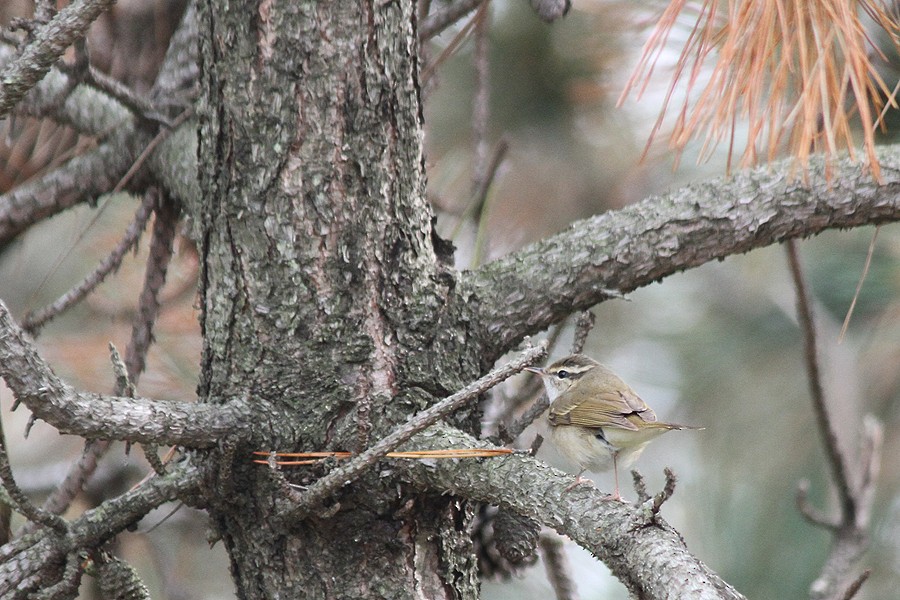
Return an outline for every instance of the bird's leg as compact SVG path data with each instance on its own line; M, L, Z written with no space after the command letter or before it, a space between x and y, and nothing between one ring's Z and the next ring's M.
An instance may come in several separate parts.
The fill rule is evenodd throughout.
M618 479L617 459L618 455L618 451L613 451L612 455L614 471L615 489L612 498L613 500L622 501L623 499L620 493Z

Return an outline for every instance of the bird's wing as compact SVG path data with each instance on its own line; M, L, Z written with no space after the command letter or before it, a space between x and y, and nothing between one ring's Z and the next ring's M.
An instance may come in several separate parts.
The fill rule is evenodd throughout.
M636 418L646 422L655 422L657 419L655 414L638 395L626 386L623 390L598 394L586 399L582 397L560 397L551 405L549 419L551 425L573 425L591 428L615 427L635 431L639 427L632 421Z

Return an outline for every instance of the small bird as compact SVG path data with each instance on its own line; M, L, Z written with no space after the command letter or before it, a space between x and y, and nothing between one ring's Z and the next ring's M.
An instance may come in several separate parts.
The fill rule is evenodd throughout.
M584 355L574 354L563 358L545 368L529 367L525 369L541 376L551 402L548 420L551 427L551 440L561 453L581 467L575 484L583 481L581 476L585 471L598 472L614 467L615 481L614 499L621 500L618 481L618 466L626 467L634 462L649 442L667 431L701 428L657 421L656 413L623 381L611 369Z

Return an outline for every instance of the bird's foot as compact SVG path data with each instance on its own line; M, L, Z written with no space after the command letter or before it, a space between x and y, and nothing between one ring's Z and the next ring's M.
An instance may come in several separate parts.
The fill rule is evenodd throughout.
M565 493L570 491L579 485L587 483L593 485L593 481L588 478L583 477L580 473L576 478L574 482L565 488Z

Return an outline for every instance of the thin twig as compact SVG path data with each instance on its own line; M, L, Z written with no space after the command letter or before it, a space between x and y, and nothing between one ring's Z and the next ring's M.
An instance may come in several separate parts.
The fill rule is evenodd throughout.
M651 499L651 497L647 490L646 482L642 474L636 470L631 470L631 472L633 483L633 487L636 493L638 500L638 504L643 504Z
M145 366L146 355L153 337L152 329L159 312L158 294L165 281L166 272L172 253L172 244L175 236L178 210L171 202L160 199L157 191L149 190L138 214L144 209L155 205L156 218L154 225L144 284L139 301L139 308L123 363L116 348L110 344L111 359L116 377L113 395L131 398L135 396L136 385ZM91 440L86 443L82 457L71 466L63 482L49 495L43 507L56 515L64 512L82 489L84 484L95 472L100 458L108 451L111 442L104 440ZM152 444L145 448L148 461L157 473L165 471ZM123 243L116 250L128 251ZM135 223L139 220L136 214Z
M659 512L663 504L673 496L676 488L677 479L674 473L669 467L664 467L665 480L665 484L662 490L653 497L652 503L648 503L648 507L652 515L657 515Z
M801 480L798 484L795 500L797 508L803 517L813 524L822 528L836 531L840 524L832 517L827 515L809 502L808 493L810 484L808 480Z
M2 423L0 418L0 479L13 504L15 509L31 521L47 526L60 533L65 534L68 530L68 526L65 520L58 516L35 506L27 496L19 487L14 478L9 460Z
M173 120L170 127L159 131L147 145L115 187L109 194L115 194L123 190L137 172L149 158L158 145L164 141L182 124L193 115L193 108L190 107L186 109Z
M804 337L804 345L807 373L815 416L838 493L843 519L848 522L855 522L856 504L846 456L841 450L835 428L825 400L816 345L816 335L811 306L799 259L795 240L787 240L786 247L789 266L796 292L798 318Z
M65 477L48 495L41 508L57 515L64 513L83 489L87 481L93 476L96 471L100 460L110 448L111 444L108 440L86 440L80 459L70 465ZM117 396L135 397L135 389L128 375L127 369L114 345L110 342L109 347L111 362L116 379L113 392ZM28 533L34 530L34 526L30 523L24 526L21 533Z
M472 31L478 18L477 13L451 40L439 55L424 68L420 76L420 81L422 86L426 86L434 73L441 64L454 54L457 49Z
M9 592L42 582L42 570L48 566L52 568L69 553L81 548L95 547L110 539L117 533L134 524L149 512L164 503L177 498L195 503L202 488L202 481L199 471L191 464L182 461L173 472L162 477L156 477L138 489L130 491L110 500L72 520L68 533L65 537L48 536L46 531L34 532L27 537L28 544L19 544L17 540L6 546L17 545L16 551L10 557L5 559L0 570L0 597L7 599Z
M867 576L856 577L846 588L845 583L868 545L871 509L878 472L881 444L881 425L872 417L865 417L861 446L856 465L863 473L853 481L849 480L851 473L849 459L839 446L839 441L826 405L820 379L814 328L809 299L803 278L795 242L790 240L787 244L788 261L797 292L798 317L804 334L807 368L817 422L838 492L841 510L838 518L829 519L810 506L806 499L806 482L801 483L798 493L798 505L806 518L832 531L832 547L819 575L810 587L810 597L814 600L848 598L854 595Z
M168 266L172 256L174 240L176 235L179 212L177 205L162 192L157 190L148 192L155 197L155 216L146 268L144 284L140 295L138 313L133 325L131 338L126 351L125 362L129 379L135 386L144 369L146 356L153 339L153 328L159 313L159 293L165 283Z
M485 171L482 175L478 186L474 187L473 200L471 212L475 214L481 214L487 198L488 192L496 179L497 174L509 150L509 142L505 139L501 139L497 144Z
M223 438L238 434L238 424L249 418L250 407L244 398L235 397L220 406L184 401L151 400L144 398L130 399L94 393L79 392L59 379L15 322L4 303L0 299L0 375L18 400L27 405L34 415L62 432L87 437L130 440L134 442L206 447L220 443ZM165 414L167 419L160 419L160 414Z
M470 208L466 212L454 232L454 237L468 214L473 214L477 225L475 248L473 254L473 264L477 265L483 263L483 249L488 227L489 191L493 185L500 167L508 150L508 144L505 140L501 140L495 150L485 173L478 176L482 179L477 182Z
M0 242L9 241L35 224L80 203L95 199L115 185L119 174L127 169L127 164L122 164L132 155L131 142L123 139L117 139L74 157L66 163L34 180L30 180L5 193L0 196Z
M440 11L433 12L426 17L421 23L419 29L419 37L420 41L425 41L441 33L443 30L457 22L478 6L483 0L458 0L458 1L446 7Z
M858 592L871 574L871 569L865 569L847 588L840 597L840 600L851 600Z
M111 273L117 270L125 256L138 242L152 211L152 200L151 196L145 196L132 221L127 228L124 236L110 254L89 274L82 281L51 304L28 315L24 318L22 327L35 337L45 323L83 299L103 281Z
M863 473L858 491L857 524L864 526L870 522L871 513L881 462L881 453L883 446L884 429L882 424L874 415L868 414L863 417L863 432L859 460L862 467Z
M587 339L595 324L596 317L592 311L588 310L581 312L578 316L575 323L575 329L571 351L572 354L579 354L583 352Z
M473 36L474 40L474 47L472 59L475 73L472 118L473 151L472 162L472 189L473 195L481 196L481 190L486 190L487 186L486 182L488 170L488 143L487 138L490 113L490 69L488 32L490 23L490 12L487 8L491 0L486 0L476 13Z
M108 95L119 102L140 119L169 128L173 126L172 122L158 111L158 110L150 101L136 93L120 81L100 71L90 65L84 78L85 83Z
M507 427L503 442L509 443L523 433L549 406L550 402L546 392L542 392L540 397L533 404L517 421ZM574 354L582 352L588 335L594 325L595 315L589 310L580 313L575 324L575 330L571 353ZM551 348L555 345L563 326L559 326L551 337ZM541 386L540 378L535 378L535 386Z
M157 452L157 446L150 444L142 444L141 447L144 453L145 458L153 470L158 475L163 475L167 472L166 467L166 463L159 456Z
M132 380L127 367L114 344L109 341L108 348L110 355L110 359L115 377L115 381L113 394L119 396L125 396L133 398L136 394L136 385Z
M546 392L541 392L540 396L522 416L507 428L506 436L505 437L511 441L516 439L520 435L549 407L550 402Z
M52 491L47 497L42 505L43 509L53 514L61 514L65 512L83 489L86 482L96 471L99 461L105 454L111 443L104 440L88 440L80 457L75 463L71 464L65 477ZM26 525L21 532L26 533L34 527Z
M838 343L842 342L846 333L864 282L867 277L871 264L874 252L876 242L880 229L880 225L876 225L868 250L862 273L859 280L850 305L845 316L838 338Z
M576 587L565 554L562 539L558 534L542 534L539 539L540 548L548 579L554 591L556 600L577 600L578 596Z
M307 514L310 510L339 489L357 479L376 462L388 453L438 421L476 398L489 389L541 359L546 353L546 343L542 342L536 346L528 348L515 359L497 368L450 396L412 417L405 423L365 451L358 455L346 465L334 470L314 483L308 490L299 497L297 503L283 516L288 519L295 519Z

